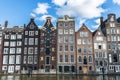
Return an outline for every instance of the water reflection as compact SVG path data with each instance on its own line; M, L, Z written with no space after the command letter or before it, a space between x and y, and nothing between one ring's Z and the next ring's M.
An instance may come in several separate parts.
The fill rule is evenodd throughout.
M103 75L97 76L88 76L76 75L78 76L74 75L32 75L32 77L28 77L27 75L1 75L0 78L0 80L120 80L120 76L114 76L116 75L112 76L114 75L104 76Z

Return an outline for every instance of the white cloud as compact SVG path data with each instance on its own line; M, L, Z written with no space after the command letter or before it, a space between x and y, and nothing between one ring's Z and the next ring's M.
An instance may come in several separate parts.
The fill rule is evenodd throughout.
M94 25L91 27L97 29L99 27L100 23L100 18L96 19L94 22L97 24L95 25Z
M102 7L99 7L106 1L104 0L67 0L66 2L67 4L63 6L61 6L61 7L57 9L57 14L60 15L67 15L65 14L72 16L70 15L75 16L76 16L86 19L95 18L93 17L98 17L102 14L101 13L105 11ZM59 1L60 4L61 2L61 0L57 0Z
M120 0L113 0L113 2L119 5L120 5Z
M51 18L52 22L56 21L56 18L50 15L44 15L40 17L39 20L41 21L45 21L46 19L46 17L51 17L52 19Z
M50 8L49 4L47 3L38 3L38 7L33 11L37 14L44 14L48 13L47 9Z
M63 6L66 2L67 1L69 0L52 0L52 4L53 3L58 6Z
M37 16L33 13L31 13L30 15L31 17L35 17Z

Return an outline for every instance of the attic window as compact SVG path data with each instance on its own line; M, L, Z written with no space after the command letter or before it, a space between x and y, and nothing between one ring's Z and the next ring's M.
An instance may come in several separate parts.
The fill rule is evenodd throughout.
M34 29L34 26L32 25L31 24L30 29Z

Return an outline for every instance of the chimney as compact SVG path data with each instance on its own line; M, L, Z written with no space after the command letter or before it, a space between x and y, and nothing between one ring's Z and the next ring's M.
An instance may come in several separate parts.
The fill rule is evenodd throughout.
M100 24L104 23L103 22L103 17L100 17Z
M7 28L8 26L8 21L5 21L4 27Z

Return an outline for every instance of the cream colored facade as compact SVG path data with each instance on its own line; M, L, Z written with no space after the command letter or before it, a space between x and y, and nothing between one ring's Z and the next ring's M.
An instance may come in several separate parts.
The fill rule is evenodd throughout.
M75 47L75 23L74 18L68 17L70 16L65 15L64 17L60 18L58 18L57 25L57 72L58 74L63 73L69 74L71 73L75 73L76 71L76 65L75 67L76 63L76 59L75 56L76 58Z
M107 41L105 36L102 32L101 30L101 26L99 26L99 28L94 32L93 36L94 50L94 55L95 69L96 73L101 74L105 73L105 75L108 71L108 58L107 54L108 56L107 51ZM103 71L104 69L104 73Z

